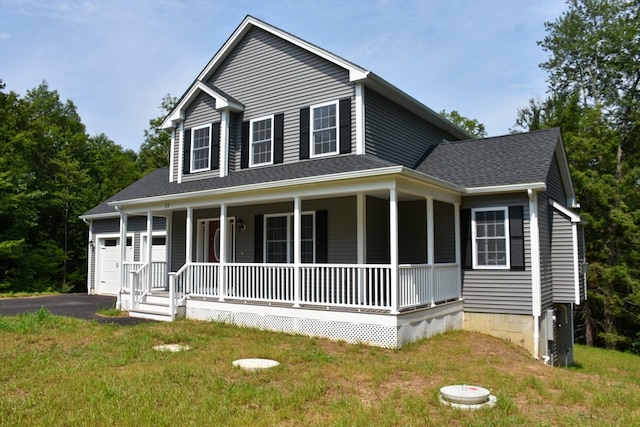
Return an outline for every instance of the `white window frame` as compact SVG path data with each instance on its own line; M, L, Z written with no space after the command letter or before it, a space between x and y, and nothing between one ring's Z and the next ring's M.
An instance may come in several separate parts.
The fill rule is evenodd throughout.
M293 224L293 213L278 213L274 214L264 214L263 239L263 246L264 262L269 264L268 257L268 242L267 238L268 226L267 228L268 218L277 217L286 217L287 221L287 235L286 239L287 243L287 248L286 263L290 264L293 257L294 244L293 239L294 235ZM312 223L313 230L312 245L313 255L311 263L316 263L316 220L315 211L307 211L301 212L301 216L312 216L313 220Z
M503 270L508 270L511 268L510 257L510 245L509 222L509 216L508 207L501 206L499 207L473 208L472 211L471 227L472 241L473 269L480 269ZM505 243L505 265L480 265L478 262L478 242L476 220L476 213L481 212L493 212L495 211L502 211L504 214L504 237L499 237L504 239ZM482 237L481 239L486 239L486 237Z
M310 145L309 152L311 158L329 156L339 154L340 144L340 127L339 102L336 100L332 101L323 103L310 106L310 139L309 143ZM336 131L336 146L335 150L331 152L322 153L316 154L315 149L314 132L317 131L314 126L315 121L314 116L315 109L331 105L335 105L336 117L336 123L335 127Z
M274 115L270 115L250 120L249 133L249 167L269 165L273 164L274 154ZM254 140L253 136L254 134L253 129L254 123L264 121L269 119L271 123L270 146L270 159L268 162L254 163Z
M210 170L211 166L211 159L212 155L211 151L212 143L212 128L211 124L195 127L190 130L191 134L190 159L190 172L192 173ZM195 137L195 132L207 128L209 129L208 145L207 147L208 153L207 166L203 168L195 169L194 167L195 155L194 157ZM204 148L200 148L199 150L204 150Z

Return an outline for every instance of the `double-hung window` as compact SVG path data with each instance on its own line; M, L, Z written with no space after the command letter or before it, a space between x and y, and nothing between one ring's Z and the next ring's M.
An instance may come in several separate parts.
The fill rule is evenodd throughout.
M282 215L265 215L265 258L267 263L289 263L293 262L293 258L294 244L293 215L289 214ZM302 213L301 218L301 261L304 263L313 263L315 259L315 218L314 213Z
M256 119L250 121L250 166L273 164L273 143L274 139L273 128L273 116Z
M472 233L473 251L473 268L478 268L505 269L510 268L509 237L508 209L506 208L485 208L472 210L472 225L471 229Z
M196 172L210 169L211 147L211 125L192 129L191 158L191 172Z
M311 157L334 154L338 154L338 102L332 102L316 105L311 107Z

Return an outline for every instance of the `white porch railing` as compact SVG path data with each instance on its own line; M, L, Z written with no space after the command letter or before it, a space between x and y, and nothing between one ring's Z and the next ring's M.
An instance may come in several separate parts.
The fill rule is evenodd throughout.
M358 308L391 309L391 267L386 265L372 265L318 264L309 266L305 265L301 266L301 290L300 294L301 303Z
M176 304L187 295L253 301L291 304L295 307L302 305L315 305L361 309L380 309L395 312L399 310L424 306L433 306L442 302L460 298L461 290L458 264L413 265L401 265L398 269L398 307L392 307L392 268L388 265L328 264L304 264L299 267L299 289L296 293L296 267L291 264L236 263L222 265L215 263L190 263L184 265L177 273L169 273L169 285L172 301ZM220 268L223 268L223 281L225 286L220 286Z
M438 303L458 298L460 297L461 288L459 284L459 265L454 263L445 264L403 265L399 266L398 288L399 309L403 309L427 305L435 306Z

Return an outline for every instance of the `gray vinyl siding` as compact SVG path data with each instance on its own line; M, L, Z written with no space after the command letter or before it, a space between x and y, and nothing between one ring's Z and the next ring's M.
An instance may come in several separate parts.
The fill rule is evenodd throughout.
M171 247L170 252L171 256L170 263L170 271L175 272L179 270L185 263L186 259L186 211L174 211L172 217L171 238L170 236Z
M540 260L541 299L541 310L546 310L552 308L553 300L552 256L551 245L551 210L546 192L538 194L538 213Z
M525 271L499 270L463 270L463 294L465 310L470 312L532 315L532 293L530 235L530 215L528 207L528 199L525 192L512 194L489 196L472 196L464 197L462 203L462 209L486 207L499 207L519 205L523 206L524 220L525 254Z
M365 89L365 149L366 153L413 168L417 162L431 146L441 143L445 139L451 141L459 139L446 133L404 108L370 89Z
M348 71L326 60L258 28L252 28L220 65L207 83L212 84L224 92L232 96L245 106L243 121L284 112L284 163L293 162L299 160L299 110L310 105L339 100L347 97L352 98L352 112L354 108L354 84L350 83ZM352 152L355 148L355 119L352 113ZM239 157L236 156L235 170L239 168Z
M556 155L554 154L547 177L547 190L551 198L556 201L564 205L567 203L567 198L561 176L560 171L559 164Z
M366 196L366 262L374 264L386 264L390 262L389 241L389 201L374 197Z
M572 225L569 219L557 211L553 210L553 233L551 242L553 257L553 301L557 303L571 303L575 302L575 284L572 233Z
M107 218L109 219L92 220L92 226L93 234L119 233L120 229L120 218Z
M194 102L187 108L185 121L184 124L184 130L189 131L194 128L207 125L210 125L221 120L221 116L219 111L215 110L215 100L205 93L200 93ZM187 181L215 176L219 176L219 169L217 168L212 170L183 175L182 180L186 182ZM210 156L214 156L212 152Z
M426 200L399 202L398 208L399 264L420 264L427 263L427 238L426 215Z
M146 232L147 228L146 220L147 220L146 216L132 216L127 218L127 232ZM166 218L162 217L154 216L152 222L152 230L157 231L161 231L166 229Z
M456 259L455 224L454 205L434 200L434 263L454 263Z

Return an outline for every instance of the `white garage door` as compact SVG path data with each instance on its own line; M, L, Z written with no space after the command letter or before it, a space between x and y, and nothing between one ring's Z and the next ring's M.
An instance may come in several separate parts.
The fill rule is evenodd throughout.
M121 271L119 238L98 238L99 248L96 268L97 272L97 281L96 294L116 295L120 288L120 277ZM126 259L131 259L132 252L131 241L129 237L127 240Z
M162 236L152 236L152 261L161 262L166 261L166 237ZM142 236L141 257L142 261L146 261L147 257L147 236Z

